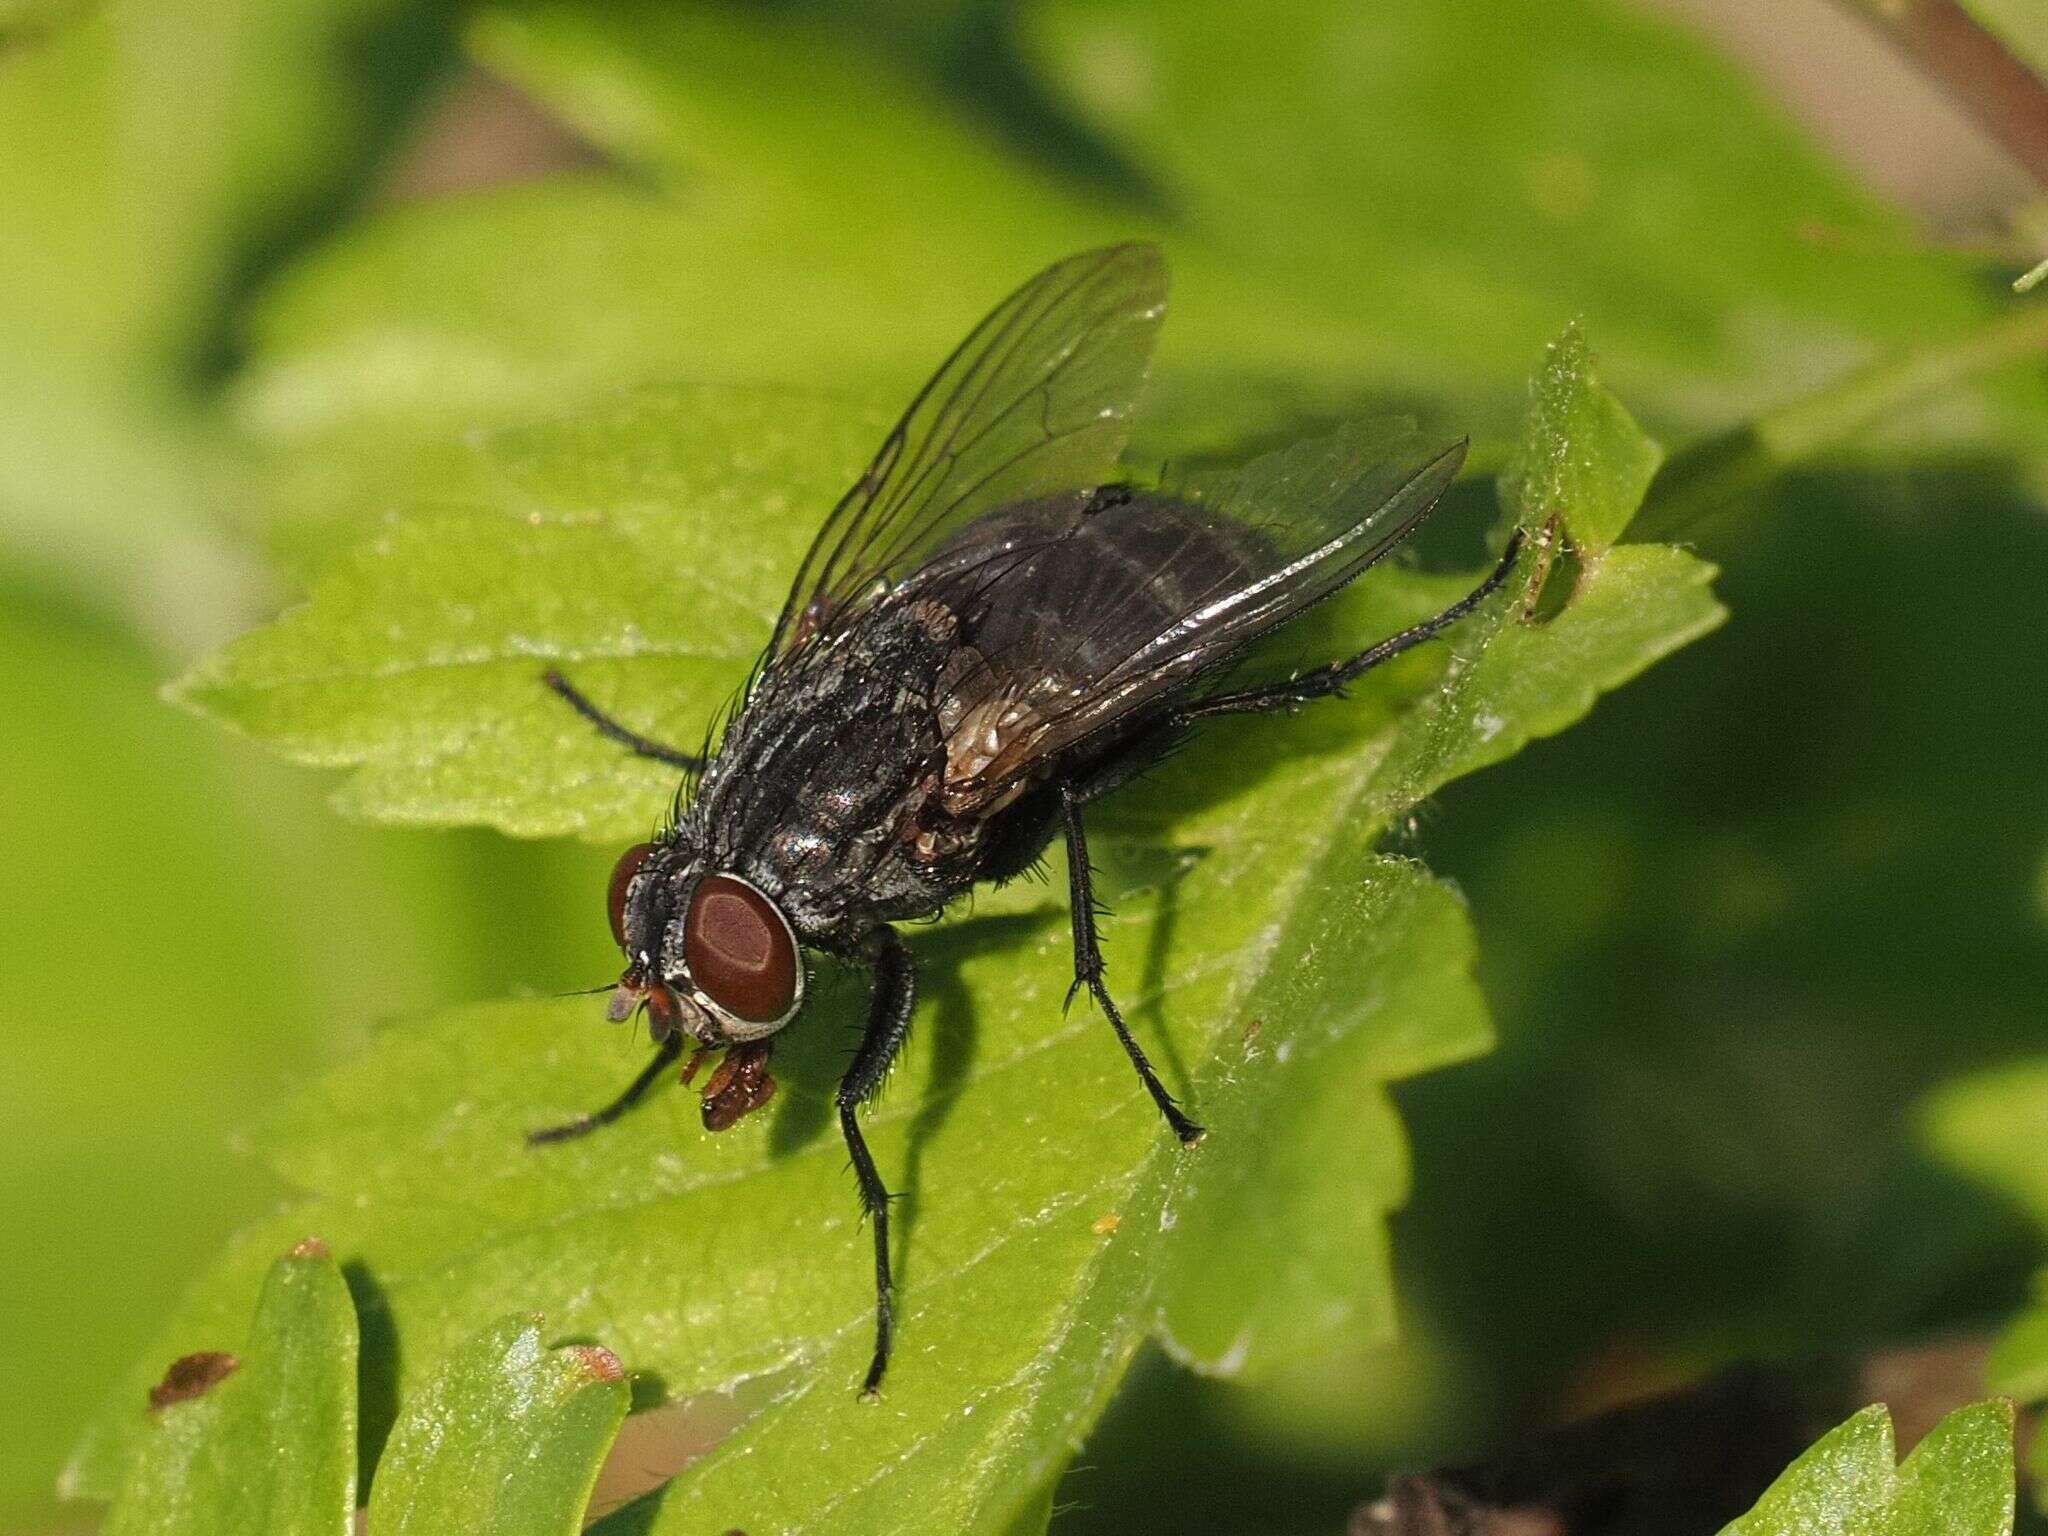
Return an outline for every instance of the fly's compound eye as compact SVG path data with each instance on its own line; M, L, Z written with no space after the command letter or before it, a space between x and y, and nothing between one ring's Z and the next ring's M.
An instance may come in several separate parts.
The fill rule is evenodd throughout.
M626 946L625 927L625 909L631 883L656 846L651 843L641 843L628 848L618 860L610 877L607 900L610 925L616 941L623 950Z
M794 1011L802 977L794 934L785 916L767 896L751 885L730 875L712 874L699 881L690 898L684 921L684 957L692 982L718 1008L743 1024L780 1024Z

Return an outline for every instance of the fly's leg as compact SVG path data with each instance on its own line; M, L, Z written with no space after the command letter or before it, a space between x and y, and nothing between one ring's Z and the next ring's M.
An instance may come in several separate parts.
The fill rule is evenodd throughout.
M1519 528L1511 537L1496 567L1478 587L1439 613L1346 660L1311 671L1289 681L1200 700L1167 714L1142 743L1102 766L1084 782L1059 787L1067 844L1076 977L1068 1001L1085 985L1108 1018L1146 1088L1179 1139L1188 1145L1200 1140L1204 1130L1187 1117L1164 1088L1106 989L1096 924L1097 915L1080 807L1113 791L1154 761L1187 727L1204 718L1281 709L1340 693L1344 686L1371 669L1431 639L1473 611L1504 584L1512 572L1525 536Z
M1340 693L1345 686L1363 674L1441 633L1471 612L1504 584L1514 567L1525 537L1522 530L1516 529L1495 568L1479 586L1441 612L1382 641L1351 658L1306 672L1288 681L1202 699L1173 713L1176 725L1211 717L1283 709Z
M597 1110L562 1124L530 1132L526 1138L529 1145L538 1145L576 1139L613 1122L630 1109L647 1091L676 1059L683 1047L683 1036L672 1034L663 1040L655 1056L614 1100Z
M1084 984L1110 1022L1145 1087L1179 1141L1190 1146L1202 1140L1205 1130L1186 1116L1161 1083L1151 1063L1132 1034L1106 988L1096 923L1099 912L1092 890L1092 874L1080 812L1086 793L1064 784L1060 790L1070 878L1070 912L1074 949L1075 978L1067 997L1069 1006Z
M863 1210L873 1229L876 1296L876 1337L874 1353L860 1392L864 1398L876 1397L888 1363L893 1329L893 1285L889 1259L888 1215L889 1193L881 1180L859 1124L858 1109L877 1094L909 1031L916 991L914 967L910 956L893 930L885 926L876 928L867 957L875 974L869 1021L859 1047L838 1088L836 1098L841 1129L857 1179Z
M662 762L688 773L702 772L706 760L698 755L683 752L636 733L610 716L579 690L559 671L551 669L543 674L542 681L604 736L638 755Z

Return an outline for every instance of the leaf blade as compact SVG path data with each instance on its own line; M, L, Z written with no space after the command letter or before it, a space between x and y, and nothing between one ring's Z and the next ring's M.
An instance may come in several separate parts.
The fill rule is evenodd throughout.
M1860 1411L1796 1459L1748 1513L1724 1528L1723 1536L1825 1536L1832 1532L1895 1536L2007 1536L2014 1515L2013 1418L2010 1404L1996 1399L1953 1410L1926 1435L1903 1466L1895 1466L1891 1417L1881 1403Z
M414 824L481 822L518 835L635 835L649 826L675 783L671 771L619 752L541 687L542 671L560 665L590 694L690 748L748 671L803 546L792 510L830 505L870 447L876 414L856 403L790 392L702 387L632 392L590 416L495 435L481 443L476 505L398 521L352 551L317 581L304 604L201 661L171 688L174 699L303 763L356 769L337 796L340 807L364 818Z
M1518 448L1503 477L1503 494L1520 525L1538 529L1557 516L1582 550L1601 551L1619 540L1646 494L1663 458L1661 449L1639 429L1625 407L1599 383L1582 328L1575 322L1551 345L1531 389L1531 402Z
M537 1317L512 1316L476 1335L452 1352L401 1415L381 1458L369 1505L369 1530L377 1536L432 1536L456 1528L484 1529L505 1536L576 1536L600 1468L629 1407L630 1393L616 1357L592 1346L547 1350Z
M107 1519L109 1536L256 1536L349 1536L355 1513L357 1332L354 1308L339 1270L323 1246L307 1241L270 1265L237 1369L195 1399L170 1403L140 1436L141 1450Z
M1405 1191L1405 1159L1383 1084L1485 1047L1463 909L1417 868L1375 851L1392 820L1436 787L1578 717L1595 698L1718 619L1703 565L1673 550L1613 550L1557 619L1529 625L1502 592L1459 632L1452 658L1420 653L1364 680L1349 702L1297 717L1223 726L1114 805L1098 826L1111 987L1175 1089L1212 1128L1212 1143L1191 1154L1170 1140L1099 1018L1063 1011L1071 945L1057 900L1020 882L914 942L926 999L894 1092L866 1116L873 1153L899 1189L899 1348L882 1405L854 1402L872 1323L866 1244L828 1108L845 1041L866 1011L858 987L821 985L802 1026L778 1038L775 1109L711 1137L682 1093L664 1090L601 1137L527 1152L521 1134L609 1096L628 1063L592 1047L593 1011L577 999L486 1005L397 1029L279 1117L268 1156L377 1285L400 1338L399 1384L513 1297L540 1303L567 1332L615 1337L677 1397L747 1388L766 1404L654 1502L652 1530L904 1528L1001 1531L1058 1472L1147 1335L1161 1333L1211 1370L1279 1370L1303 1318L1337 1318L1374 1337L1389 1327L1384 1216ZM634 439L602 420L571 426L519 470L518 485L603 483L534 499L585 529L626 537L665 514L634 465ZM1469 589L1472 581L1380 569L1333 613L1386 633ZM579 766L538 750L531 783L490 810L502 826L588 794ZM173 1336L236 1292L257 1237L229 1256ZM1300 1253L1298 1269L1256 1287L1253 1249ZM364 740L408 726L366 689ZM662 657L621 658L637 692L660 684ZM342 603L328 622L374 633L386 614ZM516 489L507 530L552 532ZM677 642L701 635L708 613L670 613ZM693 515L675 546L731 535ZM1264 1192L1263 1243L1235 1242ZM105 1433L81 1455L89 1470L119 1445Z

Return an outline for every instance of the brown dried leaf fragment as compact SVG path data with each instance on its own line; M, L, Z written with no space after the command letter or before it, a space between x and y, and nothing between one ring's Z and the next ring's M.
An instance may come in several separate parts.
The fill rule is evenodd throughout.
M233 1354L221 1351L201 1351L184 1356L171 1363L160 1382L149 1390L148 1401L151 1412L158 1412L174 1404L203 1396L239 1368L240 1362Z

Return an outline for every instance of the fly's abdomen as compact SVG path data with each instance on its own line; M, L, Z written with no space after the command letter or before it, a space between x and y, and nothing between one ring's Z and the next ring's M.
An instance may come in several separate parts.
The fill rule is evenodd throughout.
M960 615L962 639L978 654L992 681L1060 682L1073 689L1088 690L1175 623L1197 620L1205 601L1236 591L1259 570L1259 538L1251 527L1185 501L1113 487L1097 491L1081 504L1066 498L1009 508L964 529L932 563L933 583L919 586Z
M1147 654L1180 626L1201 626L1207 606L1238 592L1262 570L1260 537L1252 527L1183 500L1115 487L1019 504L977 521L950 540L911 583L918 601L941 608L956 621L958 636L937 688L937 720L947 753L940 803L954 817L969 821L1001 811L1042 778L1066 743L1058 727L1108 705L1134 673L1155 690L1167 679L1142 665Z

